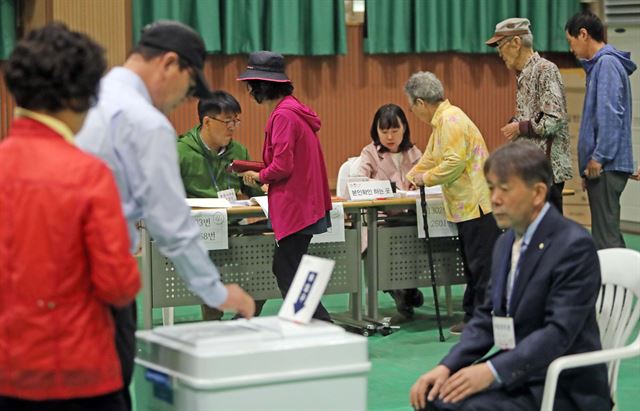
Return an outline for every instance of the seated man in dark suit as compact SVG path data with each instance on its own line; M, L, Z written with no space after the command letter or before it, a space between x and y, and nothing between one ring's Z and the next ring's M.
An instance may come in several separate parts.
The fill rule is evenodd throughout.
M500 228L509 229L497 240L493 253L491 281L484 304L476 309L460 340L438 366L421 376L411 388L410 401L414 408L432 410L538 410L541 403L546 370L551 362L560 356L602 349L594 308L601 282L599 262L595 246L588 232L577 224L564 218L547 200L553 173L545 154L530 142L517 142L503 146L490 156L483 169L490 189L493 214ZM611 408L606 369L603 364L565 371L560 378L555 403L556 410L607 410ZM483 358L495 345L499 348L493 355Z

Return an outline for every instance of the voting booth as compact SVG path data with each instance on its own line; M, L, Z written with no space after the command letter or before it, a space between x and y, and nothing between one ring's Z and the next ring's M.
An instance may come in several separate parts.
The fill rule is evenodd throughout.
M294 411L331 409L366 410L367 388L367 375L370 369L367 352L367 343L364 337L348 333L338 326L313 319L309 324L300 324L276 317L259 317L249 320L197 323L163 327L137 332L138 351L136 361L135 379L137 411L274 410L289 410Z

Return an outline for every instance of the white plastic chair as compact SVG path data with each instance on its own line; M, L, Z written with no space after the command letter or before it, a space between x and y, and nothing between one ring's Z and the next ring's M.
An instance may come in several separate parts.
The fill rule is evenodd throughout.
M601 336L602 350L593 352L569 355L558 358L551 363L547 371L541 411L552 411L558 379L562 370L602 363L608 363L608 376L611 398L616 402L616 394L617 382L620 360L640 355L640 333L630 345L625 345L638 322L640 315L640 252L628 249L616 248L598 251L602 275L602 286L596 305L596 313Z
M341 166L339 170L336 185L336 196L344 198L348 198L347 184L347 180L351 175L352 177L355 167L359 165L360 161L360 156L356 157L351 157L346 160Z

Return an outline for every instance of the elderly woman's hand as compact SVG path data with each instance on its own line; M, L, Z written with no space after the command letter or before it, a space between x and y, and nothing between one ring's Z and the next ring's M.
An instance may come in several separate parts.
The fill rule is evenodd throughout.
M410 179L416 187L424 186L425 185L424 182L423 177L424 179L424 173L415 173L410 176Z
M244 184L245 184L252 187L260 187L259 177L259 173L254 171L248 171L239 174L242 176Z

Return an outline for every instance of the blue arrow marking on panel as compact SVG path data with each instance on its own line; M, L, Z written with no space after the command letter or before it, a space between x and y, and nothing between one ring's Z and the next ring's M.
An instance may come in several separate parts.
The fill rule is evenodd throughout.
M297 313L304 308L304 304L306 300L317 277L318 273L316 272L310 271L307 276L306 280L299 295L297 300L294 304L294 313L298 314Z

